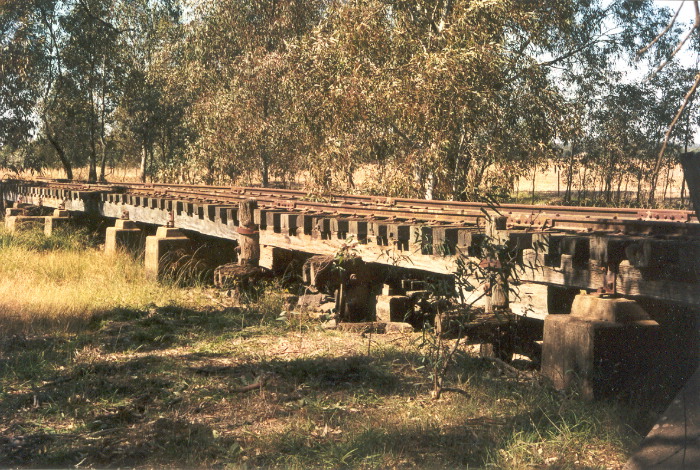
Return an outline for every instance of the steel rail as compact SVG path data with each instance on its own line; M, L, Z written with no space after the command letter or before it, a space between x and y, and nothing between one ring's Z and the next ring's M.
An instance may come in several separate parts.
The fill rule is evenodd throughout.
M681 222L697 222L693 212L678 210L625 208L609 208L549 205L501 204L497 206L484 203L396 198L360 195L344 195L332 194L325 200L312 200L305 191L269 188L194 185L163 183L119 183L87 184L75 182L65 182L39 178L37 182L79 191L127 191L134 194L177 198L181 197L210 202L237 202L245 198L254 197L267 208L294 211L316 211L324 213L366 217L372 215L388 218L426 220L453 223L474 223L482 216L507 215L515 226L536 226L545 220L570 219L586 219L592 224L614 220L658 221Z

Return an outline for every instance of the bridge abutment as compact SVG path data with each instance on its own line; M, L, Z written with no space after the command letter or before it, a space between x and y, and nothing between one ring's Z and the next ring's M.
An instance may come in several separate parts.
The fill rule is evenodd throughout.
M662 344L660 326L635 301L619 298L608 298L596 295L579 294L574 300L570 315L550 315L545 319L542 358L542 373L560 390L579 389L585 399L595 399L623 395L639 389L659 358Z

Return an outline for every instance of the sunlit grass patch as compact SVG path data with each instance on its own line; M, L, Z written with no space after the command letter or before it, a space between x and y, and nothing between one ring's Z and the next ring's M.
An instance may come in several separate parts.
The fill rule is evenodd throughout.
M45 237L42 233L29 231L14 235L0 229L0 317L2 321L0 329L4 334L15 332L39 331L48 327L67 329L83 324L99 313L121 308L131 308L142 309L149 305L163 305L176 302L194 303L192 294L169 285L163 285L147 278L140 262L125 254L108 258L98 249L93 247L90 238L82 231L72 234L67 232L59 236Z

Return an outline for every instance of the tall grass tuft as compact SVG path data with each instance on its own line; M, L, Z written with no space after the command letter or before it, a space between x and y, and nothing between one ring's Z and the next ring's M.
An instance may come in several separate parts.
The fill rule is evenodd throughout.
M42 231L38 230L29 230L12 233L2 227L0 229L0 250L11 248L23 248L29 251L36 252L42 252L59 250L68 251L82 250L88 248L93 248L98 245L97 236L86 229L77 227L60 227L54 231L52 236L46 237Z
M30 231L12 234L0 228L0 333L6 333L41 331L49 328L70 329L84 325L95 315L121 308L141 309L151 305L161 305L185 302L185 292L173 285L163 285L147 278L140 262L125 254L107 257L95 247L94 237L84 230L65 231L51 237L45 237L43 233Z

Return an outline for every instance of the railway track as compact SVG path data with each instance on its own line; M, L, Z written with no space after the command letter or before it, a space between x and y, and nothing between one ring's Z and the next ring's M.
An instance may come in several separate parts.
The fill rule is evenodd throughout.
M5 180L0 185L7 200L51 207L61 207L73 212L88 212L112 218L130 217L133 221L154 225L168 225L220 238L238 240L238 203L254 197L259 205L255 215L262 245L311 254L334 254L351 238L359 242L357 249L364 259L442 274L455 273L457 254L478 254L480 245L487 238L509 247L515 255L538 267L523 274L521 279L546 285L621 293L630 297L647 297L700 307L700 225L694 213L688 211L508 204L496 206L481 203L425 200L336 194L318 198L301 191L266 188L139 183L92 184L46 180Z
M595 225L601 225L603 230L611 221L666 222L689 223L698 222L693 211L659 209L579 207L575 206L508 204L495 205L486 203L394 198L379 196L336 194L316 196L303 191L269 188L194 185L159 183L124 183L98 184L64 183L53 180L35 180L50 187L82 192L116 192L151 197L181 199L210 204L236 203L247 198L255 198L261 206L271 209L302 211L353 216L445 223L473 223L483 217L506 216L511 226L536 227L543 224L545 220L560 221L559 228L564 228L562 222L570 223L572 229L586 228L595 229Z

